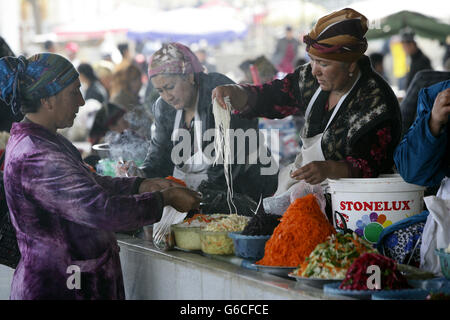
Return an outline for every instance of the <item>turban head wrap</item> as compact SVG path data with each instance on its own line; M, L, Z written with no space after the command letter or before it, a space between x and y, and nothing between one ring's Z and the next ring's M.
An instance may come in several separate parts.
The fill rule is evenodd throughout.
M163 44L162 48L154 53L151 58L148 71L149 78L161 74L183 74L198 73L203 71L203 67L202 65L194 53L187 47L179 43L174 42Z
M368 21L365 16L350 8L346 8L332 13L320 18L309 34L304 36L303 41L307 46L306 51L313 55L325 59L346 62L353 62L359 59L367 49L367 39L364 37L368 29Z
M13 57L5 57L0 60L0 97L6 104L10 105L14 114L20 113L21 100L32 101L55 95L72 83L80 76L70 61L58 54L46 53L41 53L32 56L28 59L23 56L17 58Z

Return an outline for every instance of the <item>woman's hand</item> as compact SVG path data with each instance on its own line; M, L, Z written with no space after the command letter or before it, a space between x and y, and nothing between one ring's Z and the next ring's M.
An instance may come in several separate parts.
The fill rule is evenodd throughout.
M327 160L325 161L314 161L296 170L291 172L291 178L298 180L304 180L308 183L312 185L322 183L326 178L335 179L344 178L348 178L350 174L349 172L347 163L344 161L337 161Z
M432 110L431 116L429 122L431 132L434 136L438 136L442 127L447 124L450 113L450 88L440 92L437 96L434 103Z
M200 204L201 198L201 194L190 189L182 187L174 187L162 191L164 202L164 206L170 205L178 211L181 212L187 212L194 209L198 209Z
M291 173L291 178L298 180L304 180L308 183L312 185L319 184L327 178L329 174L329 167L326 161L314 161L292 172Z
M233 109L239 111L241 111L246 107L248 98L247 93L241 86L233 84L229 84L227 85L222 85L215 88L212 92L212 101L216 99L221 107L225 109L227 108L224 98L229 96L230 100L230 103Z
M150 179L146 179L140 184L139 189L139 193L150 192L161 191L169 188L176 187L180 187L180 184L177 183L167 179L161 178L152 178Z

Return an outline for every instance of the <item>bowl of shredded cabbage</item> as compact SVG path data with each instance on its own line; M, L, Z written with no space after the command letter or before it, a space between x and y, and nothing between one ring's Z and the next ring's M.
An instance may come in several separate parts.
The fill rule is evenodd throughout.
M235 214L231 214L222 219L208 223L206 226L200 229L200 235L201 249L204 253L226 255L234 254L234 247L233 240L229 236L229 232L243 231L249 220L248 217Z

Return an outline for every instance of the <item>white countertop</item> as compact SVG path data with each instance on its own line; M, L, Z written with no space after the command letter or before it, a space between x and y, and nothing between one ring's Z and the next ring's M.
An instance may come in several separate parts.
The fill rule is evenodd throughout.
M132 300L136 299L207 300L211 299L224 300L276 300L281 299L285 300L336 299L349 299L345 297L331 297L324 295L322 290L315 288L301 285L293 279L289 279L249 269L221 260L195 253L184 252L179 250L160 251L149 241L125 235L118 234L117 238L121 249L120 254L124 279L126 298Z

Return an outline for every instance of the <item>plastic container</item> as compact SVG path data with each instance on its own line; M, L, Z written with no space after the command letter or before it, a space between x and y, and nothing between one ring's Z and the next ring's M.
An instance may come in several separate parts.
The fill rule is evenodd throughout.
M200 231L200 227L191 227L176 225L172 225L171 228L174 234L175 241L175 245L179 248L187 250L201 250Z
M107 158L103 158L97 163L96 170L98 173L105 176L116 177L116 167L117 161Z
M234 254L234 246L233 241L228 235L230 231L210 231L200 230L201 249L203 253L210 254L227 255Z
M445 251L446 250L442 248L440 249L436 249L435 251L439 258L441 269L442 274L443 274L446 279L450 279L450 253L446 253Z
M263 258L264 254L265 245L267 241L272 235L262 235L258 236L246 235L242 235L241 232L230 232L229 237L233 240L234 248L235 255L242 258L246 259L255 260L259 260Z
M372 243L376 243L383 229L396 222L408 217L422 212L423 203L424 187L406 183L400 175L395 174L393 175L383 175L378 178L369 178L328 180L331 194L334 226L339 229L350 229L356 232L360 236Z

